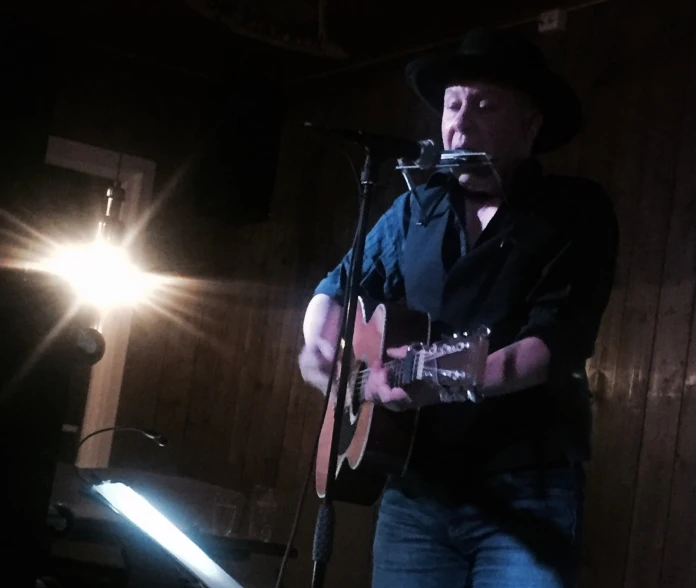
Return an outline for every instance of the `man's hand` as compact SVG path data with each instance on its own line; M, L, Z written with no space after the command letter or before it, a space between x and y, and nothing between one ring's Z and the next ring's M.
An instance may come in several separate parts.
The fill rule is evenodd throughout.
M300 354L298 360L300 371L304 381L316 388L325 394L327 389L332 364L334 355L334 348L329 342L323 339L317 339L312 345L305 345Z
M409 388L409 393L399 387L391 387L388 382L388 370L378 361L369 366L370 372L365 387L365 399L369 401L394 411L403 411L409 409L418 408L439 402L439 392L424 382L413 382ZM408 347L404 347L387 349L386 353L391 358L405 358Z

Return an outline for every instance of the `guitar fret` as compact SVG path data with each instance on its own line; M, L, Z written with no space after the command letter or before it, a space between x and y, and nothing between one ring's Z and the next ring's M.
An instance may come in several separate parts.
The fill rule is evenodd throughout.
M387 382L392 387L405 388L415 381L429 381L439 388L443 389L442 393L448 402L466 400L466 390L475 389L477 383L474 375L470 370L440 368L438 360L442 357L469 348L469 343L465 341L459 341L455 344L435 344L426 349L420 348L412 348L405 358L388 360L384 365L387 370ZM364 368L357 373L355 386L353 388L353 395L357 395L359 402L365 402L365 386L370 374L369 368Z

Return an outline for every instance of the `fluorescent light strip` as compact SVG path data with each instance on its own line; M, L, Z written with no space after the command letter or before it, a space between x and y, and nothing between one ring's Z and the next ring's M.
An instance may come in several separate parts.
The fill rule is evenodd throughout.
M142 496L123 483L113 483L108 481L92 486L93 490L104 498L114 510L128 519L165 549L209 588L243 588L239 584L172 523L165 517Z

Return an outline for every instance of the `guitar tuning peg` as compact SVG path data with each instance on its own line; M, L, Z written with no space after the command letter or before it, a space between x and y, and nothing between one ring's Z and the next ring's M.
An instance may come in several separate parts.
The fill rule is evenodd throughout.
M491 329L484 325L480 325L475 331L477 336L480 337L487 338L489 337L491 333Z

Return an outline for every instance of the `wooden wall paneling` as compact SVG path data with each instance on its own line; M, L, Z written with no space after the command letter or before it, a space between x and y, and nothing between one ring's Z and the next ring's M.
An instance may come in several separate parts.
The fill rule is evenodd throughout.
M186 470L185 431L189 408L189 395L196 351L202 336L202 309L196 293L188 293L186 297L182 297L180 290L176 288L160 292L151 304L141 309L139 322L143 323L145 329L153 329L160 337L154 337L149 332L147 342L149 348L140 360L141 370L133 372L140 378L149 372L150 388L145 390L129 385L129 394L135 406L131 410L140 411L141 395L154 401L154 411L152 428L163 434L170 442L167 447L157 453L158 458L153 471L169 474L179 473ZM126 459L132 450L125 453L120 461L122 466L132 468L141 458L137 450L133 459ZM122 403L119 410L120 419L129 411ZM130 356L142 353L141 348L129 352Z
M302 440L307 431L317 435L318 423L306 421L306 406L319 392L309 387L302 381L299 370L296 366L290 374L285 424L282 441L282 453L278 465L276 484L276 491L279 498L279 510L274 533L276 540L280 542L288 542L293 521L306 477L310 474L307 496L313 496L313 463L310 459L313 453L305 451ZM298 550L298 558L289 564L286 585L291 586L298 586L309 583L311 563L312 535L306 531L312 526L315 513L311 499L305 498L298 525L298 531L292 543ZM305 300L299 296L299 304L294 312L296 321L300 326L303 317ZM299 327L294 343L298 351L304 341Z
M586 122L580 139L581 144L577 170L578 175L598 180L607 191L613 203L620 224L620 246L614 287L600 327L593 357L589 360L587 367L593 399L592 404L594 423L592 440L593 456L586 466L588 481L583 528L584 540L582 554L582 586L590 586L599 581L607 559L605 533L613 513L604 496L608 490L604 481L604 472L611 471L616 456L612 450L614 422L621 410L620 402L612 399L619 362L627 282L632 248L631 230L634 206L633 198L639 184L635 178L639 165L631 156L642 135L635 133L635 121L640 120L642 101L630 99L634 88L626 77L609 73L610 62L624 51L623 39L615 27L621 17L622 5L612 2L597 9L597 18L591 22L597 34L593 35L595 50L584 96ZM578 59L583 59L583 53L588 50L586 41L581 37L572 49Z
M681 13L674 13L682 26L670 29L676 43L668 49L669 63L665 67L673 79L688 80L684 93L672 92L669 86L664 88L665 97L669 97L677 120L663 130L663 141L672 143L673 147L662 144L664 151L655 168L676 167L675 179L656 174L656 181L666 185L672 194L655 193L656 204L670 215L667 241L664 253L665 264L660 283L660 296L639 466L633 520L624 586L634 588L659 586L662 569L670 569L661 560L670 554L664 550L674 478L675 457L681 414L696 286L696 237L693 212L695 201L696 176L693 171L696 151L693 138L695 118L693 112L694 94L693 56L695 15L692 2L682 2Z
M131 426L155 429L157 407L157 393L165 357L163 352L168 326L168 322L166 318L146 306L138 309L134 313L120 401L116 424L120 426ZM159 471L166 462L162 449L136 435L125 433L114 435L113 449L111 463L115 467L120 467L127 463L129 467Z
M326 204L326 195L320 193L317 169L325 159L324 143L315 134L302 129L294 120L289 120L285 128L281 165L284 170L279 211L291 230L287 236L293 240L285 245L292 259L283 329L281 339L287 364L285 368L277 371L273 384L274 402L281 402L282 392L285 396L282 403L285 414L283 429L279 432L282 445L276 468L275 487L279 503L273 538L280 542L288 542L295 511L310 464L311 451L305 451L302 441L308 428L306 420L307 406L318 393L302 381L297 364L297 358L303 345L302 324L305 309L317 281L323 273L321 257L327 248L317 248L318 235L323 229L325 216L316 215L318 208ZM305 532L313 512L306 500L293 544L298 550L298 558L289 562L285 578L285 585L292 586L308 585L311 572L311 536ZM317 101L303 100L295 109L298 119L326 122L317 110ZM315 426L313 422L309 428L314 432Z
M322 154L318 147L318 136L301 127L302 121L315 119L313 112L307 112L309 108L305 102L295 99L291 104L283 133L280 164L283 172L278 175L284 180L279 183L280 197L287 201L285 217L288 223L294 228L295 238L292 247L293 256L298 260L299 267L303 269L309 283L310 276L318 265L314 233L314 226L323 222L325 218L318 214L317 205L318 201L317 178L312 172L314 162L310 155L311 153Z
M302 439L305 429L305 407L308 396L320 393L304 383L297 365L297 358L303 344L303 339L301 326L304 313L304 299L295 295L296 307L288 312L286 336L283 341L286 347L284 361L289 364L288 369L279 371L274 384L274 388L285 393L283 406L285 417L283 429L279 433L282 443L276 469L275 486L280 496L285 497L284 503L280 505L283 512L279 517L278 531L285 534L285 529L294 514L294 508L310 459L311 454L302 453Z
M667 268L673 270L665 275L664 298L673 301L675 315L687 324L676 324L677 339L664 349L673 351L683 365L672 365L675 379L683 375L678 421L661 425L668 439L676 432L676 437L667 518L661 560L660 581L654 585L664 588L696 585L696 509L693 504L696 490L696 377L696 302L694 281L696 277L696 236L693 229L696 224L696 180L693 163L696 159L696 143L693 138L696 122L695 96L696 86L694 67L696 60L696 38L692 35L690 42L687 89L681 136L681 145L673 213L674 235L670 235L672 247L668 251ZM680 390L673 381L666 392L679 395ZM682 339L688 326L691 330L687 340ZM686 317L690 311L691 321Z
M336 184L334 174L338 177L337 166L348 166L336 146L328 145L325 140L309 138L308 160L304 180L313 179L308 187L316 197L323 222L312 224L314 246L318 248L316 279L307 284L309 288L314 288L319 280L338 262L348 246L354 229L357 198L351 179L344 170L339 175L348 183ZM292 421L288 420L288 426L296 430L297 424L302 423L299 437L292 440L299 450L296 455L294 476L291 471L289 478L294 489L293 493L298 499L307 474L311 476L305 497L303 512L298 524L296 544L301 556L288 570L288 586L310 585L313 565L312 558L312 548L314 529L319 502L314 488L313 463L310 463L323 417L324 397L302 381L297 369L292 390L293 397L291 405L299 409ZM345 115L354 113L351 93L341 88L332 90L332 96L328 106L317 98L316 119L327 125L353 128ZM337 552L337 539L326 585L357 585L340 576L349 566L336 563L341 557ZM301 302L299 316L302 321L308 298ZM287 506L290 518L294 514L295 500ZM336 520L342 518L341 506L337 505ZM317 163L317 155L322 152L321 165ZM300 334L300 345L304 342ZM287 434L284 445L289 439Z
M309 399L319 393L305 384L296 365L296 359L302 344L301 325L304 313L305 296L295 296L297 306L293 313L295 322L298 326L293 342L289 337L286 343L297 350L291 355L295 367L289 374L285 425L282 438L282 451L277 468L276 491L278 498L278 515L274 531L274 538L281 543L289 541L293 521L306 477L310 476L308 493L311 497L313 490L313 463L310 458L312 454L303 451L302 438L307 429L316 433L319 428L312 423L309 427L305 418L305 408ZM300 516L297 533L292 543L298 550L298 558L290 562L287 572L286 586L310 585L312 537L307 531L311 526L315 512L310 504L310 500L305 499Z
M264 384L268 393L264 410L266 420L272 431L259 440L263 457L262 476L265 484L271 486L277 483L281 460L285 458L284 447L285 430L288 425L288 404L297 382L295 378L298 372L297 360L301 347L298 337L301 333L305 301L309 296L302 279L304 260L298 259L296 244L297 231L292 221L294 207L304 208L296 192L284 186L286 198L277 204L274 214L278 224L274 231L276 239L273 274L277 275L271 311L267 316L266 325L272 339L264 358ZM297 180L301 153L291 151L283 162L285 169L292 168L283 176L283 184L286 179ZM306 208L306 214L312 217L312 209ZM288 136L285 132L282 139L287 140Z
M636 480L652 351L668 221L667 207L662 204L670 199L670 188L673 184L675 148L671 134L678 128L678 112L673 109L666 113L662 100L664 93L682 95L683 83L668 62L673 56L666 52L670 10L660 13L664 18L656 18L654 12L646 10L632 12L637 18L628 31L627 47L629 59L636 59L641 53L647 38L664 58L652 63L645 72L633 71L635 100L640 100L640 111L631 124L640 139L619 156L638 165L637 169L633 166L627 179L631 183L640 180L633 190L636 214L633 220L623 219L624 227L628 226L633 242L618 361L617 376L613 388L597 411L597 426L605 428L604 434L598 436L605 444L597 449L609 453L601 471L595 470L602 482L601 507L593 515L603 522L599 535L592 539L602 547L593 553L595 579L600 585L613 586L623 582L626 556L633 513Z
M231 430L226 440L226 453L225 466L230 485L237 490L242 490L242 473L244 465L245 437L249 425L247 412L249 404L253 402L253 392L248 384L250 380L245 371L256 367L252 358L248 360L246 348L247 340L251 335L251 331L254 327L255 314L250 303L243 300L234 300L230 305L229 314L234 317L233 328L229 335L228 342L232 350L228 366L232 373L231 388L229 394L235 396L235 401L231 418ZM257 295L256 289L252 294Z
M296 302L298 291L304 293L303 284L298 284L298 278L302 279L302 268L309 264L303 253L314 254L311 245L303 252L301 244L295 242L296 236L304 230L311 233L317 222L313 208L314 193L312 179L315 153L301 149L315 139L310 132L302 128L299 121L290 119L283 131L281 156L270 225L266 234L266 280L274 286L262 306L258 328L267 332L267 339L260 353L260 385L263 389L255 406L257 425L250 430L249 445L258 453L256 461L247 460L243 473L247 486L259 483L274 487L278 482L278 474L282 461L288 458L284 451L288 401L296 391L296 384L293 380L299 350L297 336L307 300ZM316 121L313 105L305 106L309 115L303 119ZM299 436L290 442L299 446Z
M317 169L319 180L317 187L319 197L325 200L325 222L322 227L315 227L315 242L320 249L326 247L320 270L321 279L337 264L351 245L357 224L359 201L359 189L354 179L350 163L351 161L359 179L363 155L359 146L338 140L334 141L329 138L322 143L325 153L321 167ZM363 113L365 107L369 104L367 96L361 96L361 100L356 100L355 91L345 87L339 102L339 108L332 107L327 113L327 125L348 129L370 131L368 122L356 116L356 112Z
M191 477L224 486L231 484L225 464L227 455L226 446L223 440L230 430L231 424L228 420L230 408L236 405L238 390L231 386L225 366L234 360L234 351L226 342L228 332L236 326L237 320L234 303L235 297L218 295L201 291L202 323L201 327L204 332L199 341L195 351L190 397L184 436L186 470Z
M215 390L216 404L210 407L211 413L211 426L210 440L218 446L220 453L218 459L224 472L220 477L225 486L239 491L243 490L241 470L229 461L231 442L235 434L239 417L238 406L245 391L240 385L240 373L245 360L243 353L239 350L243 348L247 330L251 327L252 316L248 309L248 305L242 296L225 297L224 304L226 309L225 318L228 328L224 336L223 344L227 350L225 354L218 357L219 365L218 370L219 378Z
M239 393L231 439L228 451L229 467L239 479L242 487L246 491L250 491L257 479L256 465L259 461L258 446L254 445L250 440L259 426L271 426L263 423L263 401L267 392L262 388L259 376L260 370L265 368L260 361L266 345L270 344L273 335L264 329L264 321L270 299L271 288L262 283L249 283L247 287L253 292L254 300L244 306L243 310L248 316L248 321L237 348L236 360L239 366ZM254 267L260 269L259 275L263 275L268 264L265 260L272 258L274 250L273 225L267 222L262 227L244 227L250 246L243 253Z
M302 331L303 311L302 302L289 285L285 290L278 291L277 296L283 299L271 316L275 324L271 324L270 331L275 334L274 345L266 355L265 362L267 369L269 393L266 404L268 422L274 428L261 440L264 459L262 479L266 485L273 486L277 483L281 460L285 458L284 446L285 432L288 426L289 413L288 408L293 386L299 383L295 377L299 372L297 358L301 349L300 335Z
M256 453L256 460L245 462L244 477L249 479L249 483L272 487L276 481L278 464L281 454L283 431L285 427L288 386L293 367L292 359L294 355L286 343L287 338L294 343L292 332L298 326L293 323L293 314L288 312L285 302L287 295L283 289L274 285L266 298L266 306L256 328L263 329L266 335L263 347L257 350L258 360L254 414L256 426L251 429L247 443ZM278 256L282 250L285 232L280 223L274 230L278 241L272 245ZM267 279L272 279L272 273Z
M224 259L225 272L213 289L219 293L211 292L211 300L214 300L215 312L226 325L226 329L221 333L221 347L213 352L217 365L217 380L214 390L214 402L200 408L203 413L207 412L208 429L200 432L206 446L215 446L215 461L220 464L217 476L223 486L239 491L243 491L241 475L244 461L230 459L232 445L236 443L238 438L244 439L244 433L238 429L244 427L248 416L240 405L249 392L242 384L242 372L247 362L246 344L255 315L252 309L257 305L258 289L253 282L246 283L244 277L255 273L257 258L256 239L249 241L249 227L230 226L225 221L215 225L216 246L214 254L219 259ZM237 447L233 455L243 457L243 450Z
M304 414L302 420L303 425L299 442L299 451L296 461L297 465L293 482L298 497L309 468L314 468L314 463L310 463L310 457L313 453L322 421L324 398L321 394L304 383L298 376L296 388L303 397L303 404ZM298 524L296 545L300 551L300 558L293 567L290 584L299 586L307 583L311 577L312 565L312 546L314 534L314 528L319 501L314 488L314 478L312 473L305 497L303 512Z
M319 196L331 204L327 214L327 226L317 231L320 246L329 245L321 272L321 278L338 263L351 245L357 224L359 201L358 187L352 177L347 156L351 161L359 177L364 156L360 146L343 140L327 138L322 144L326 154L323 164L318 170L320 182L318 186ZM362 72L358 76L332 81L331 86L334 101L325 112L327 126L369 132L378 132L370 115L381 111L381 105L375 102L375 85L379 86L379 81L370 76L369 72ZM324 92L318 87L317 98L320 102L319 108L323 109ZM337 182L339 176L341 181Z
M255 323L258 318L258 308L247 303L236 307L235 312L240 319L236 324L237 331L235 337L233 362L236 372L234 381L237 401L234 408L233 424L230 436L227 440L227 467L233 486L241 491L245 491L243 476L245 460L254 456L247 456L246 439L251 426L250 413L253 409L254 400L253 371L257 368L257 364L249 353L252 342L259 346L263 335L256 327Z
M169 321L166 328L166 339L161 351L164 357L160 366L161 374L155 391L157 399L155 422L155 429L168 438L169 443L163 455L168 466L166 473L181 474L185 464L184 437L188 414L195 354L201 337L199 330L202 310L199 303L195 303L194 309L184 325Z
M671 22L665 23L664 41L654 48L664 56L658 65L660 73L651 80L655 94L655 107L663 113L652 124L643 190L652 194L650 207L646 212L650 223L642 228L657 234L652 249L645 252L656 270L661 265L660 272L641 276L649 281L646 289L652 299L657 291L659 302L655 335L653 342L639 460L636 476L633 510L624 585L628 587L655 586L658 582L671 482L671 474L683 379L683 372L689 333L692 292L690 281L678 284L694 267L683 249L685 235L682 226L684 202L675 193L677 163L683 142L690 139L680 133L685 103L686 78L683 74L689 64L688 58L694 19L693 3L681 1L669 11ZM665 109L665 99L669 100L671 107Z
M622 495L616 491L614 483L616 459L625 460L624 456L619 456L623 439L621 426L630 426L631 420L625 420L623 399L627 392L620 384L616 385L616 374L630 357L631 350L620 357L624 312L625 284L630 266L635 204L639 186L638 175L641 165L641 150L636 146L644 142L644 126L636 123L644 120L645 96L637 91L643 83L615 69L607 75L600 74L593 84L595 94L593 102L599 111L598 124L594 132L598 145L587 144L589 149L599 148L598 179L602 180L615 203L621 227L621 246L613 295L606 313L593 364L597 366L592 383L595 399L594 457L588 465L589 481L585 521L585 560L588 586L607 571L620 575L618 560L623 558L614 551L621 548L621 541L612 534L620 533L621 525L612 527L609 522L619 513L621 522L631 516L625 510ZM634 22L619 19L626 7L612 4L615 8L616 21L609 27L610 46L616 44L616 60L623 59L635 49L628 41ZM587 151L581 160L581 170L593 170L595 151ZM605 133L616 138L615 148L612 141L607 142ZM605 475L612 479L607 485Z
M694 497L696 493L696 415L696 313L692 312L691 333L689 342L681 407L677 429L677 439L666 533L662 555L660 582L656 585L660 588L676 588L696 586L696 509L694 505ZM691 204L687 214L694 226L694 198L692 190ZM692 109L686 127L693 127L694 112ZM696 158L691 140L687 153ZM692 307L696 306L696 297L691 301ZM689 241L693 245L693 230ZM690 271L693 280L693 264Z
M607 110L594 101L594 83L597 71L600 65L606 58L609 40L613 34L611 27L613 12L612 3L604 3L585 7L568 15L567 31L559 35L537 33L531 37L538 42L548 59L551 67L564 75L578 95L583 107L583 124L577 137L561 149L543 156L545 163L556 173L576 174L594 177L595 171L594 166L588 170L584 165L590 156L592 163L596 162L596 150L604 147L600 143L607 142L609 148L614 141L606 141L607 137L603 134L603 141L597 141L597 115ZM593 43L586 43L587 31L593 31ZM532 23L529 27L536 27L536 23ZM608 122L605 116L604 125Z
M287 284L289 299L286 318L288 322L296 321L297 329L293 341L288 334L284 342L288 347L286 352L290 355L294 346L294 357L285 384L280 377L274 381L274 387L286 386L285 419L282 431L282 450L277 467L275 488L284 499L280 507L277 529L280 536L285 533L293 515L292 508L298 492L297 469L303 467L298 462L303 454L301 450L304 430L304 418L308 395L313 391L301 381L296 363L303 341L301 328L305 307L309 300L314 283L312 276L320 251L314 246L315 234L322 225L323 216L314 216L320 197L315 169L316 158L321 157L322 151L317 134L301 128L304 120L322 124L316 101L295 97L291 114L286 122L283 134L279 178L283 178L279 185L280 204L277 199L273 202L280 208L279 213L294 231L289 233L295 239L286 246L294 267L292 282Z
M595 179L603 185L612 201L620 224L621 240L617 273L612 294L601 325L595 348L595 353L588 363L588 372L591 390L601 399L602 394L613 381L617 363L616 359L619 348L625 289L625 278L630 242L626 232L632 198L620 189L613 177L617 154L630 144L631 137L620 131L626 127L626 121L635 121L638 105L636 101L626 99L628 93L625 80L611 75L611 64L621 53L620 47L621 39L616 33L615 23L619 22L621 5L614 2L601 6L607 10L598 11L603 15L592 24L597 32L595 43L597 50L584 98L586 122L582 134L582 145L577 174ZM580 54L584 49L585 43L581 38L574 50Z
M326 102L320 104L320 98L310 89L305 89L294 99L292 111L285 130L294 151L290 166L294 175L289 178L291 194L296 200L289 216L296 228L296 250L299 262L304 270L304 285L312 290L329 269L331 263L335 263L334 254L344 246L340 235L336 235L331 224L334 210L344 205L346 195L351 188L352 179L343 155L329 139L321 134L301 127L303 121L311 121L318 125L335 124L332 117L345 105L343 96L335 91L322 94ZM344 164L338 168L334 163L339 160Z

